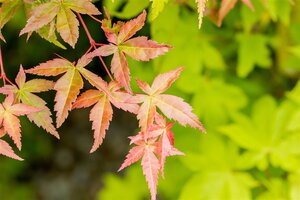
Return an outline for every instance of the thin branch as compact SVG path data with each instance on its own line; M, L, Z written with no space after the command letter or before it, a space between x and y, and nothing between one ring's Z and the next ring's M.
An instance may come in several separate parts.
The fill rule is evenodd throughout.
M91 18L100 23L102 23L102 21L91 15L89 15Z
M90 43L91 47L94 47L92 48L97 49L97 45L95 44L97 44L93 38L92 37L84 21L79 13L76 13L85 31ZM102 57L100 56L98 56L107 73L111 80L114 80L104 61Z
M6 85L6 80L9 84L14 85L7 77L5 72L3 62L2 53L1 44L0 46L0 66L1 74L0 79L2 79L4 85Z

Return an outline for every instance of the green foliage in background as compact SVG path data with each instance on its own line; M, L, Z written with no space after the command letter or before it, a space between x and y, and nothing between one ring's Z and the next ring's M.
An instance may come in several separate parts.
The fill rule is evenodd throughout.
M205 16L202 27L198 31L196 6L194 2L186 0L180 1L170 0L161 12L151 14L159 16L154 20L149 20L148 26L152 37L156 41L166 43L175 47L167 55L147 64L131 61L133 77L137 73L144 80L151 81L151 77L179 66L186 67L180 79L172 88L172 92L188 99L196 112L207 129L207 135L201 135L192 129L175 126L174 131L176 136L175 146L187 155L167 160L165 180L160 180L159 189L159 199L198 200L202 199L241 200L252 199L271 200L284 199L300 200L300 81L297 85L300 73L300 1L276 0L270 0L264 5L261 0L252 0L255 12L240 3L226 16L222 26L218 27ZM127 169L123 177L117 174L107 174L103 179L104 189L100 190L98 196L102 200L118 199L127 200L149 199L141 171L137 166ZM113 16L126 19L135 16L145 8L152 7L148 0L115 1L107 0L103 2ZM152 8L157 1L153 1Z

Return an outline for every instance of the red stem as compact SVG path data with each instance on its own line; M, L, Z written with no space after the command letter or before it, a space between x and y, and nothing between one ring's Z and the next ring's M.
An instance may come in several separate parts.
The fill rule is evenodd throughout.
M9 84L14 85L7 77L5 72L3 63L2 54L1 45L0 47L0 66L1 74L0 79L2 79L4 85L6 85L6 80Z
M102 23L102 21L91 15L89 15L91 18L100 23Z
M96 43L94 39L92 37L87 27L80 14L78 13L76 13L84 29L89 40L90 45L95 49L97 49L97 45L99 46L103 44L100 44ZM107 73L111 80L114 80L104 61L102 57L100 56L98 56ZM90 47L89 50L91 49Z

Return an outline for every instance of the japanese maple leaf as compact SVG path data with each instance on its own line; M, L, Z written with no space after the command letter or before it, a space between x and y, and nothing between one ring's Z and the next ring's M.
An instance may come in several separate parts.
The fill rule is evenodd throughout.
M139 94L132 98L132 102L142 103L142 104L138 112L137 118L139 119L139 126L141 127L142 131L146 131L153 123L154 118L156 111L157 106L160 110L167 118L172 119L177 121L184 126L188 124L192 127L197 128L205 133L205 129L199 121L196 115L192 113L192 107L181 98L173 95L161 94L164 92L170 87L175 80L179 77L183 67L179 68L163 74L158 75L154 80L151 87L145 82L139 80L138 83L139 87L147 94Z
M219 27L221 25L224 18L229 12L232 8L233 9L236 4L238 0L222 0L221 5L221 7L219 11L218 23ZM251 0L241 0L244 4L248 6L253 12L254 10L254 8L251 2Z
M199 28L201 28L202 23L202 19L205 11L206 5L207 0L196 0L198 11L199 17L198 15L199 26L198 24Z
M111 94L110 96L101 91L97 90L89 90L83 93L76 101L71 108L85 108L94 105L90 113L90 121L92 121L92 128L94 131L94 144L90 152L94 152L101 145L106 134L106 130L107 130L112 119L113 111L111 103L115 105L116 107L121 108L126 111L131 111L129 112L137 113L138 108L138 104L131 104L125 102L132 96L124 92L118 91L120 88L117 83L111 82L108 87Z
M58 133L53 125L53 122L51 117L51 113L49 109L46 105L46 102L42 98L32 93L46 92L44 91L52 90L54 86L54 82L48 80L42 79L34 79L26 82L26 76L22 66L21 66L18 74L15 81L16 81L17 86L5 85L4 87L0 88L0 92L4 94L9 94L13 93L16 97L18 102L20 101L24 104L36 107L41 109L41 111L28 114L27 116L31 122L33 122L39 127L41 127L51 134L58 138L60 137Z
M65 73L55 84L53 89L57 91L55 99L56 104L54 108L56 112L56 123L57 127L60 127L67 117L70 110L71 110L72 104L76 99L80 92L83 86L83 81L82 76L98 89L107 93L107 83L95 74L83 68L92 61L90 59L84 56L80 59L79 59L76 65L64 59L58 58L41 64L33 68L25 71L36 75L49 76L55 76Z
M13 104L14 102L14 95L8 95L2 104L0 104L0 126L3 126L3 131L9 135L13 140L19 150L21 149L21 138L20 121L17 116L27 115L35 112L42 111L40 110L42 109L31 106L23 104Z
M0 154L4 155L11 158L18 160L23 160L23 159L16 155L10 145L5 141L0 139ZM2 131L4 131L3 128Z
M160 171L163 178L164 176L164 167L167 155L168 156L181 155L185 155L174 147L174 135L171 129L174 124L169 122L168 124L166 121L161 115L157 114L155 116L155 120L158 125L155 129L157 132L157 130L161 131L161 134L159 139L157 143L157 155L158 153L160 160L159 158L160 166Z
M108 40L111 44L100 47L90 54L92 56L108 56L114 54L111 63L111 70L115 77L118 82L122 86L131 94L130 79L130 72L127 61L126 56L127 55L132 58L139 61L148 61L154 58L167 52L171 47L167 45L163 44L159 44L143 36L141 37L130 38L138 31L143 27L145 22L146 17L146 13L144 10L143 13L136 18L125 23L118 23L109 28L110 21L105 19L104 23L105 23L102 27Z
M51 1L42 4L34 8L29 19L28 20L26 26L21 30L20 35L34 31L36 31L41 28L47 25L56 20L56 29L59 33L64 41L74 48L79 36L79 23L74 12L91 15L97 15L101 14L91 1L92 0L49 0Z
M146 141L142 139L134 142L138 146L136 146L131 149L124 162L120 168L119 171L127 167L141 159L142 159L141 165L142 163L143 174L145 175L151 195L151 199L154 200L156 199L157 187L159 170L160 168L159 161L155 154L156 148L156 144L153 139L146 142Z

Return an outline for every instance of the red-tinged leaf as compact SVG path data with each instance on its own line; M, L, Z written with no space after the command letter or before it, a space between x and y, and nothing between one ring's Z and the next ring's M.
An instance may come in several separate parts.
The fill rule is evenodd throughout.
M176 69L169 72L164 73L159 75L155 78L151 87L151 93L154 94L159 94L166 91L174 82L175 81L177 80L181 73L184 68L185 67L180 67Z
M137 80L137 83L141 90L147 94L150 94L152 92L151 88L148 83L145 82L141 80Z
M163 178L164 176L164 167L167 155L168 156L180 155L184 155L184 154L173 147L167 135L167 132L172 132L169 130L167 128L161 136L158 142L158 154L160 157L159 161L160 163L160 171Z
M32 106L34 106L41 109L41 111L33 113L28 114L27 116L30 121L35 123L38 127L41 127L51 134L57 138L59 138L59 134L58 133L53 125L53 122L51 117L51 113L44 100L37 96L27 91L23 87L22 91L23 90L19 97L22 103ZM28 82L24 84L26 85Z
M144 37L138 37L128 40L119 46L120 49L125 53L134 59L140 61L148 61L159 56L164 54L168 52L171 47L167 45L163 44L159 44L154 41L150 40L147 39L149 38L142 36Z
M130 101L128 101L131 97L131 95L125 92L114 92L113 94L112 92L112 97L110 99L111 103L116 107L125 111L127 111L136 114L138 113L139 107L136 103L130 103Z
M11 114L6 112L4 116L3 122L3 126L5 131L13 140L19 150L21 150L21 135L20 124L20 120L15 116Z
M101 91L97 90L87 90L79 96L72 106L73 109L78 108L86 108L91 106L97 103L101 98L104 94Z
M23 68L21 64L20 69L17 75L15 80L17 85L20 87L18 88L23 87L24 83L25 85L26 80L26 76Z
M108 56L113 54L117 52L118 50L117 46L110 44L111 45L106 45L102 46L91 53L87 55L91 56L89 57L102 56Z
M111 94L111 95L109 98L109 99L113 105L120 109L123 109L124 111L128 111L132 113L137 114L139 107L137 103L131 103L130 100L132 97L132 95L124 91L119 90L121 89L121 88L119 84L115 81L111 81L109 84L109 90Z
M202 23L202 21L206 7L206 4L207 0L196 0L198 11L198 15L199 13L198 17L199 25L198 24L200 30Z
M146 11L144 10L138 17L127 22L122 26L121 26L118 37L117 38L117 44L120 44L124 42L133 36L138 31L143 27L145 22L146 16Z
M120 52L116 52L113 57L111 63L111 70L115 77L117 81L121 86L125 88L125 90L131 94L132 94L132 91L130 85L130 72L128 67L128 63L124 54L125 53Z
M108 41L109 42L115 44L117 43L117 36L116 32L119 32L120 27L119 25L121 24L114 24L114 27L113 28L111 27L112 23L110 19L103 19L102 21L102 25L101 27L104 32L106 37Z
M90 153L94 152L102 143L111 120L112 120L112 116L113 112L111 105L106 96L103 96L98 102L92 109L90 113L90 119L92 122L92 128L94 131L94 143Z
M163 127L165 127L167 123L163 116L156 112L155 117L155 122L158 126Z
M129 152L128 155L127 155L125 160L121 166L118 171L120 171L136 162L140 159L141 159L144 153L144 146L137 146L133 147Z
M159 161L153 152L153 146L147 145L144 150L144 155L142 159L142 163L143 173L145 175L148 185L151 195L151 200L155 200L156 199L157 187L158 179L158 175L160 167L159 165Z
M57 58L52 60L51 60L41 64L33 68L26 70L27 73L29 73L44 76L56 76L65 72L74 67L72 63L64 59Z
M91 62L93 58L87 55L83 55L77 62L76 66L77 68L81 68L85 67Z
M6 133L3 126L2 128L1 126L0 131L0 138L1 138L6 135ZM1 124L2 124L2 120L0 123Z
M78 68L78 70L83 77L93 86L97 88L98 90L102 91L108 95L109 95L109 90L108 92L107 84L102 78L95 74L89 71L84 68Z
M3 103L2 104L4 108L5 109L9 109L12 105L15 99L15 98L14 94L10 95L9 95L5 98Z
M70 9L71 9L76 12L83 14L94 15L100 15L101 13L91 1L92 0L64 0L63 3L64 5Z
M74 69L67 71L67 73L58 80L55 85L54 88L57 92L55 99L56 104L54 108L57 113L56 112L57 127L60 127L67 117L69 112L72 108L72 104L76 99L80 92L80 90L83 86L83 81L81 77L79 72L74 67Z
M39 108L23 104L15 104L11 106L10 105L9 112L12 114L17 116L28 115L28 114L41 111L41 108Z
M156 108L154 104L153 103L153 99L150 97L146 97L144 100L143 104L141 105L139 110L138 113L137 117L139 121L139 126L140 126L142 131L147 131L149 127L153 124L154 118L156 112Z
M17 101L20 101L26 105L31 106L33 106L40 109L40 111L38 112L31 113L27 114L27 116L31 122L33 122L39 127L41 127L51 134L58 138L60 138L59 137L58 133L53 125L53 122L51 117L51 113L44 100L37 96L31 93L34 92L42 92L47 91L54 88L54 83L51 81L40 79L34 79L24 83L21 83L19 78L18 77L23 77L22 79L26 80L25 74L22 68L21 67L19 73L16 79L16 81L18 84L19 89L15 87L14 91L13 89L13 94L15 94L17 98Z
M60 4L61 3L54 1L50 1L52 2L42 4L39 6L35 7L33 12L31 16L28 20L26 26L21 30L20 35L30 32L31 32L35 31L48 24L53 20L58 13L59 12Z
M127 102L130 103L143 103L144 101L147 97L147 95L142 94L138 94L134 96L133 95L130 99L129 98Z
M34 79L25 83L22 89L27 91L29 92L36 93L48 91L53 89L54 87L54 82L52 81L47 80L43 79ZM20 85L19 88L21 88Z
M60 34L64 41L74 48L75 48L75 44L76 44L79 37L79 23L76 17L76 16L71 10L61 7L60 10L57 15L57 22L56 26L57 30Z
M0 88L0 93L7 95L15 93L16 90L17 92L18 88L15 86L10 85L6 85Z
M192 113L192 107L182 99L176 96L170 95L161 94L154 97L153 96L153 100L157 106L164 114L166 116L171 119L173 119L177 121L184 126L188 124L189 125L194 128L198 128L201 132L206 132L204 128L200 122L199 121L196 115Z
M13 150L9 144L3 140L0 139L0 154L1 154L8 157L18 160L22 161L23 159L15 154Z
M237 0L222 0L221 5L221 7L219 11L218 23L219 27L221 25L224 18L233 7L234 9L234 7L237 2Z

